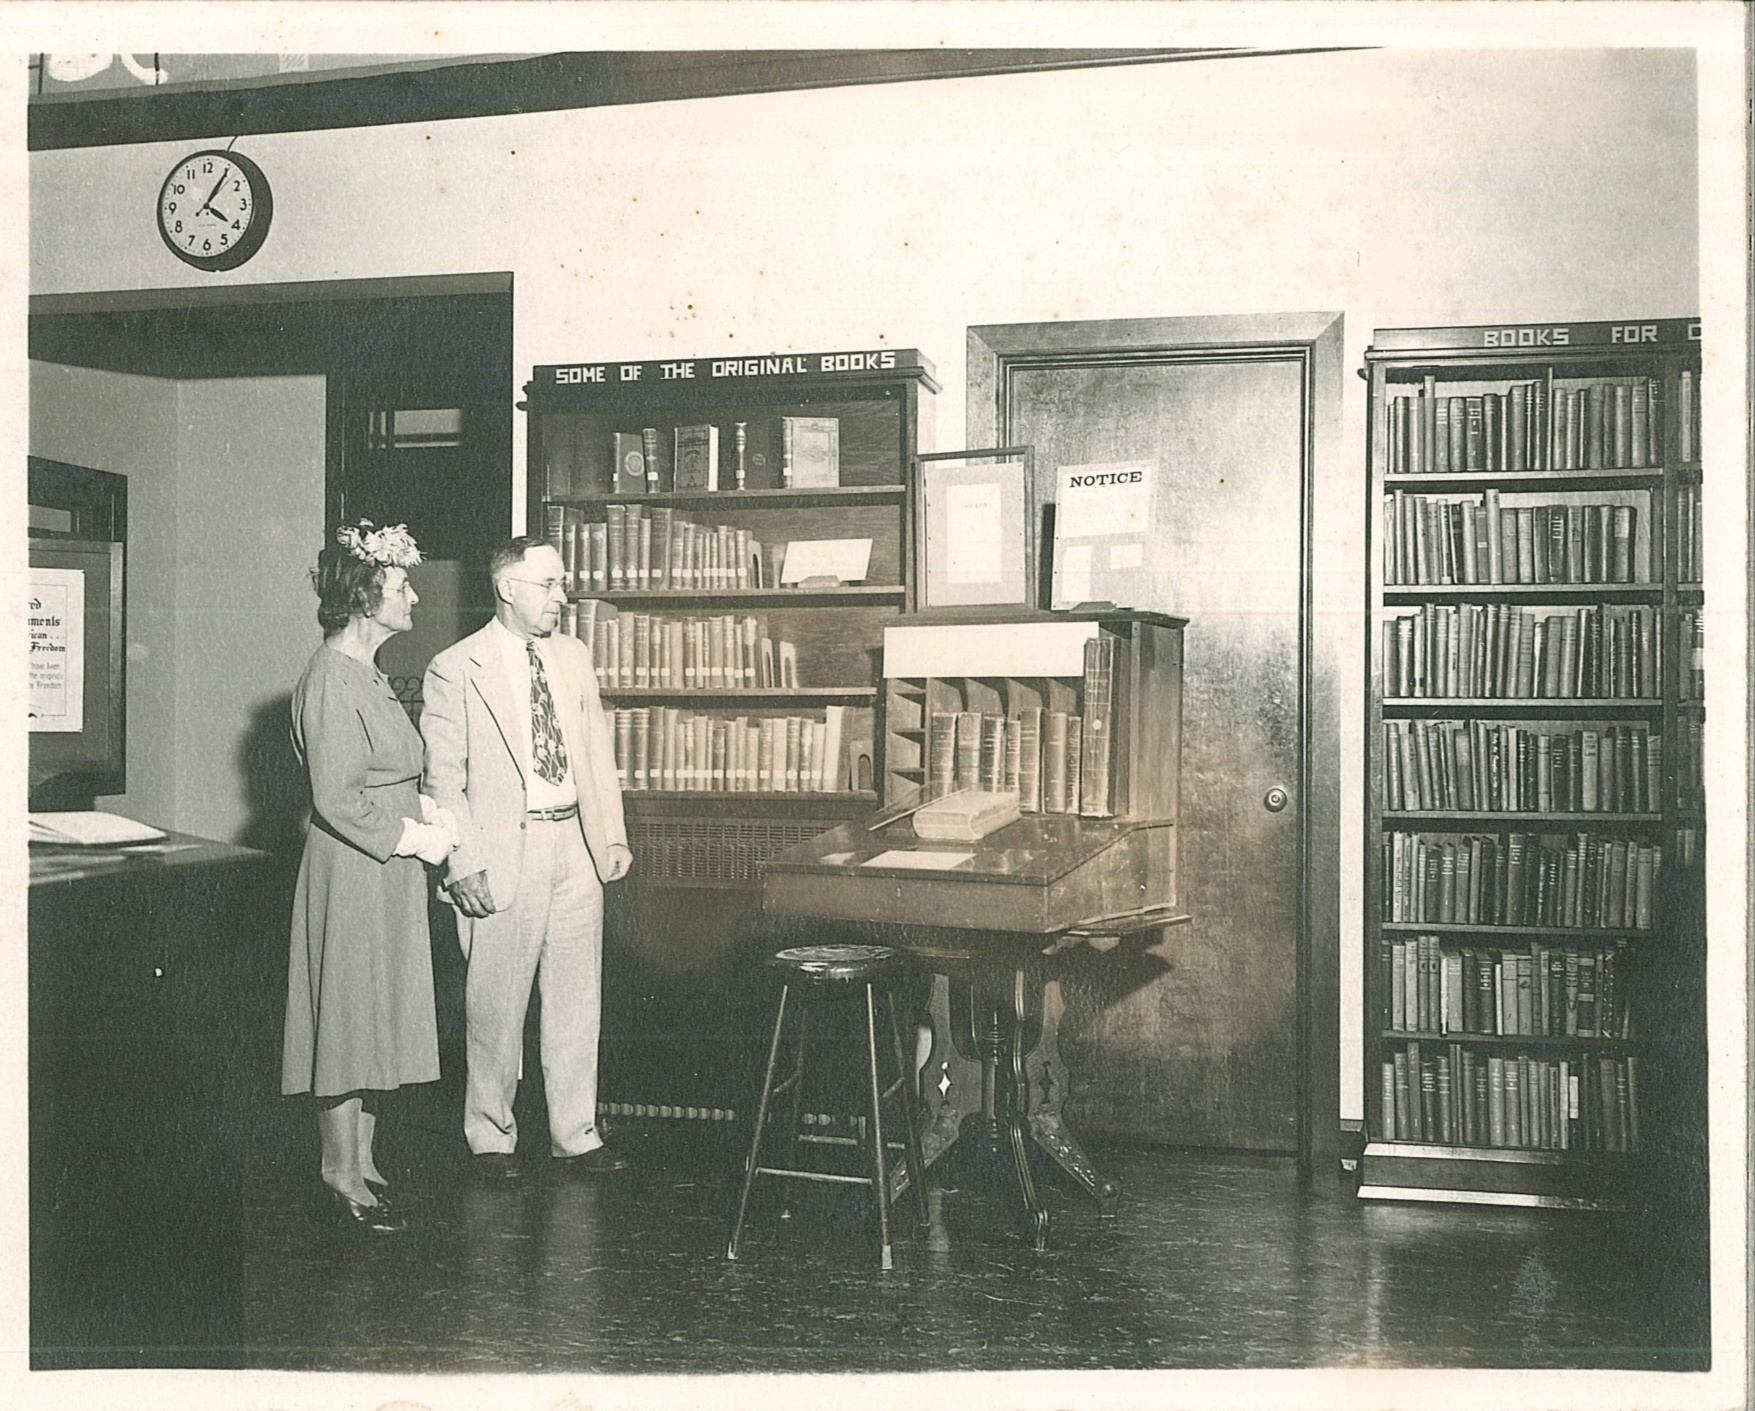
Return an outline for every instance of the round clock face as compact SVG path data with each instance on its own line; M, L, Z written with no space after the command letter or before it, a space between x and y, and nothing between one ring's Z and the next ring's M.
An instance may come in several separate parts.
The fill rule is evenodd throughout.
M233 153L207 149L180 160L165 179L158 199L157 216L160 235L173 253L192 266L209 272L239 267L259 249L267 235L272 215L272 197L265 175L249 158Z

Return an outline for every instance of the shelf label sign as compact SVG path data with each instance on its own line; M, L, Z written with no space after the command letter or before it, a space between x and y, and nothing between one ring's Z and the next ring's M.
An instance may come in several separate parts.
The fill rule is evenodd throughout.
M31 732L76 733L83 729L84 648L84 574L83 570L34 567L30 570L27 620L29 632L29 728Z
M1573 349L1603 346L1654 349L1669 345L1700 342L1700 319L1652 319L1637 321L1607 321L1564 324L1492 325L1465 327L1376 329L1372 347L1378 351L1447 350L1520 350Z
M766 378L852 376L917 369L932 371L916 349L877 349L871 350L811 353L780 353L763 355L635 362L611 362L538 365L534 370L536 386L585 387L684 382L707 383Z

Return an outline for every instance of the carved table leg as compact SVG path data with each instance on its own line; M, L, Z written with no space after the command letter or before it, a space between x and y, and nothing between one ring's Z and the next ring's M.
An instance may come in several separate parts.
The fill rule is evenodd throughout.
M1012 974L1011 1012L1007 1014L995 1005L996 1066L1003 1066L996 1114L1007 1136L1014 1173L1024 1207L1026 1232L1038 1253L1046 1248L1049 1217L1031 1171L1029 1156L1029 1082L1025 1067L1026 1050L1033 1019L1032 1002L1038 993L1021 969Z
M1045 985L1041 1034L1029 1064L1031 1103L1029 1121L1031 1134L1044 1152L1097 1202L1101 1218L1112 1218L1118 1209L1120 1190L1118 1182L1101 1174L1063 1123L1062 1107L1067 1087L1067 1070L1058 1052L1057 1035L1061 1010L1058 981L1050 981Z
M929 1169L955 1143L980 1094L979 1071L970 1060L975 1057L972 1030L964 1042L960 1029L972 1029L967 986L956 987L943 974L934 974L925 1018L931 1035L931 1049L919 1076L919 1090L930 1117L921 1136L922 1160ZM892 1188L898 1200L910 1184L905 1162L898 1161L892 1171Z

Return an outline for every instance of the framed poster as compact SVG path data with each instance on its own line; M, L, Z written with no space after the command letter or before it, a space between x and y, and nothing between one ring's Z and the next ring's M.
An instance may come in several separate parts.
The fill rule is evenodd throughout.
M29 571L28 623L29 627L29 729L33 732L77 734L84 729L85 661L85 572L80 569L32 565Z
M919 608L983 605L1035 607L1035 512L1029 447L1008 447L917 455L914 479L917 599Z

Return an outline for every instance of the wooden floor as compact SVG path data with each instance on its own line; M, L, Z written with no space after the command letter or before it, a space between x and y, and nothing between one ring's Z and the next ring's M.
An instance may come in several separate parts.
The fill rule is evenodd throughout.
M449 1115L456 1095L435 1086L384 1123L385 1163L411 1212L411 1231L398 1237L360 1238L319 1218L314 1134L297 1104L284 1104L258 1124L248 1184L247 1365L254 1368L376 1371L665 1373L1315 1367L1704 1369L1708 1339L1705 1237L1666 1220L1511 1209L1365 1205L1343 1194L1301 1195L1291 1163L1278 1158L1129 1151L1095 1153L1125 1183L1119 1218L1105 1222L1074 1192L1054 1190L1051 1248L1035 1255L1017 1235L1010 1206L971 1181L945 1195L931 1236L900 1230L894 1271L880 1275L858 1195L817 1187L785 1223L771 1200L757 1207L739 1263L722 1258L740 1157L724 1140L682 1140L678 1123L628 1124L613 1137L640 1169L583 1183L547 1179L540 1163L523 1186L490 1188L473 1180Z

